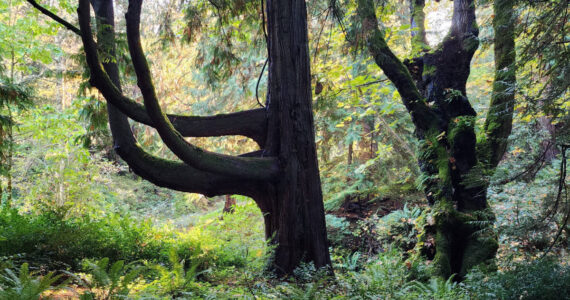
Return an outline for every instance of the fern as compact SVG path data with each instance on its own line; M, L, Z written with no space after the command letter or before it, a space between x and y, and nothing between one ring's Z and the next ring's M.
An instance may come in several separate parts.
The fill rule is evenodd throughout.
M81 295L81 300L96 299L106 300L120 298L126 298L130 292L129 285L133 283L139 276L142 270L140 267L136 267L129 270L125 265L124 261L120 260L109 266L109 258L104 258L98 261L84 260L84 268L91 276L90 280L84 280L76 275L71 273L66 273L79 281L81 285L88 287L90 290Z
M457 282L453 282L454 274L446 280L438 277L429 279L431 280L427 284L419 281L412 281L406 284L403 291L409 291L416 292L423 296L424 294L429 299L453 299L457 297L458 286Z
M55 286L53 285L60 279L62 275L56 275L52 272L51 272L44 276L35 277L34 273L29 271L29 265L25 263L21 265L18 276L13 270L7 268L4 270L4 274L0 275L0 299L19 300L33 300L40 299L41 294L45 292L45 291L58 289L65 285L67 281Z

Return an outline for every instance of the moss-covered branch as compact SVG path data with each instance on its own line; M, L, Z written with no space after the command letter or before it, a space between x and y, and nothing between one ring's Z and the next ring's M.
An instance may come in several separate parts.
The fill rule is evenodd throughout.
M266 117L264 109L257 109L248 111L204 117L175 115L166 116L182 136L201 137L231 135L241 135L249 137L253 139L261 146L263 146L266 133ZM79 20L82 40L85 48L87 63L90 69L91 75L90 83L102 93L106 100L114 105L129 117L138 122L154 127L155 125L149 116L144 106L122 94L120 90L112 82L108 75L104 70L97 54L97 46L91 35L91 31L88 26L90 23L88 11L83 15L79 14Z
M270 158L250 158L226 156L208 152L192 146L192 157L185 156L183 160L187 162L192 160L194 167L205 171L218 172L221 174L232 175L246 178L265 179L272 178L278 171L275 160ZM111 81L108 74L104 71L98 57L96 45L92 38L90 26L89 2L85 0L81 0L78 11L83 42L87 60L91 71L92 78L96 83L106 82L111 84L100 86L96 85L106 98L109 93L108 88L112 90L111 94L122 96L121 92ZM174 131L180 147L182 141L186 143L179 133ZM167 121L170 127L172 127L171 123ZM153 123L158 119L152 119ZM143 90L143 96L146 91ZM181 155L180 151L177 155Z
M384 72L397 88L402 98L404 104L409 112L416 127L421 134L438 127L438 116L429 108L406 67L394 54L388 46L384 38L383 34L379 29L374 4L372 0L358 0L358 5L357 12L361 20L364 33L367 41L368 49L377 64Z
M111 103L107 106L110 126L114 142L114 148L119 155L135 173L157 185L181 191L200 193L210 196L229 194L238 194L251 196L258 183L254 181L225 176L198 170L183 163L164 159L154 156L144 151L136 142L126 115L124 114ZM103 42L111 57L115 57L114 18L112 1L104 1L96 12L98 23L98 38ZM113 59L103 65L105 71L114 84L120 92L121 87L119 79L119 70ZM83 1L81 9L89 9L88 1Z
M479 176L476 180L471 180L472 175L477 175L478 167L475 128L475 111L467 99L466 83L470 73L470 62L479 45L474 0L454 0L454 10L450 32L439 46L433 51L422 51L422 42L426 38L422 36L424 13L422 0L412 0L412 23L416 22L412 43L416 55L422 54L406 64L413 72L413 78L408 70L389 49L378 26L373 0L358 0L358 12L367 41L369 50L377 64L398 89L405 105L411 115L421 141L418 158L420 169L422 173L420 178L427 198L433 209L436 224L434 228L436 253L433 260L434 274L444 277L457 273L461 278L469 268L493 258L496 250L496 240L493 236L482 238L476 236L478 228L469 223L482 220L470 218L472 214L480 212L487 209L486 194L487 183ZM481 221L492 223L492 213L490 217Z
M411 32L412 40L411 38L412 52L413 58L423 51L429 50L429 48L426 37L425 22L425 15L424 10L425 4L425 0L409 0L410 2L411 18L410 22L412 31Z
M514 31L515 17L513 8L514 0L496 0L494 3L494 9L495 17L493 21L493 26L495 33L494 47L495 57L495 77L494 81L491 101L485 124L486 139L483 148L485 152L482 158L488 163L491 168L496 167L506 151L507 145L507 141L512 129L512 122L515 100L516 75L515 64L516 59L514 35Z
M126 16L128 46L137 78L137 82L143 96L146 110L162 140L171 151L183 161L196 168L204 171L244 178L263 180L274 178L278 172L277 162L275 158L265 158L237 157L209 152L185 141L181 134L177 131L167 117L162 111L155 90L150 69L143 52L140 37L140 17L142 4L142 0L130 0Z
M43 14L54 20L56 22L60 24L77 35L81 36L81 34L80 29L65 20L49 10L42 6L36 1L32 0L26 0L27 2Z

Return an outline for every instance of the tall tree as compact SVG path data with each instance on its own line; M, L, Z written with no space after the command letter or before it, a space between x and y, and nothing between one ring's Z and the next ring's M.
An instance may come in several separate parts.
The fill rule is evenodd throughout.
M278 274L290 274L302 261L313 262L317 268L331 266L326 233L321 187L315 146L311 94L307 26L305 1L266 1L269 62L269 83L266 108L205 117L186 116L165 114L159 104L150 70L142 48L139 28L142 0L130 0L126 20L128 44L138 84L144 100L144 106L122 94L119 72L114 59L116 55L113 2L109 0L79 0L79 29L29 0L35 7L81 36L87 61L91 74L90 83L100 91L108 102L108 115L116 152L140 176L160 186L182 191L200 193L209 196L235 194L250 196L254 199L264 215L266 237L276 244L273 266ZM252 139L261 147L259 151L232 156L209 152L185 141L184 137L203 137L241 134ZM134 137L128 122L128 118L155 128L164 142L180 160L172 161L151 155L139 146ZM97 43L93 37L90 21L91 5L98 20Z
M422 174L423 188L436 220L431 229L435 242L435 254L433 261L435 274L446 277L458 273L458 280L472 267L494 258L498 246L496 237L488 227L495 218L487 205L486 192L489 183L487 175L493 171L506 150L506 140L511 130L514 101L515 61L512 0L495 0L496 17L494 23L496 43L496 75L492 99L484 130L484 136L477 141L475 130L476 113L467 98L466 84L470 71L471 60L479 44L474 0L455 0L450 31L441 43L431 50L427 44L425 36L424 0L411 0L412 50L413 59L402 62L389 48L379 27L373 0L357 0L357 11L369 51L376 63L397 88L416 128L416 135L420 142L418 161Z
M49 63L53 54L49 49L49 44L34 38L36 37L51 34L49 29L34 20L27 22L22 22L20 17L28 13L22 1L3 1L0 5L0 204L9 206L12 196L12 170L14 150L14 129L17 125L15 118L21 110L28 108L32 101L32 84L38 77L38 72L42 72L45 63ZM36 64L31 68L31 60Z

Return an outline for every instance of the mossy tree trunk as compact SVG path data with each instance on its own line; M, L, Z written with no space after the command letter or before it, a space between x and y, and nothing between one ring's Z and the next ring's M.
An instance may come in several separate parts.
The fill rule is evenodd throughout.
M485 123L486 139L484 144L487 154L481 158L489 163L491 167L496 167L507 149L507 141L512 129L512 122L515 100L516 78L516 59L514 35L514 25L516 21L513 8L514 0L494 0L494 13L493 26L495 33L494 45L495 65L495 79L493 85L493 90L490 107Z
M460 280L472 266L490 261L495 255L498 246L496 238L490 229L494 216L488 206L486 196L488 177L484 175L495 168L506 149L506 139L511 132L513 98L505 97L503 81L514 83L514 73L502 72L504 62L511 67L515 56L503 60L504 55L499 55L493 97L487 119L492 124L485 127L486 138L478 145L475 130L476 113L469 102L466 93L466 84L470 71L471 59L478 46L478 29L475 17L475 5L473 0L455 0L451 28L444 40L435 49L430 49L425 42L423 1L410 0L413 32L412 47L414 58L403 63L393 54L387 45L379 28L372 0L358 0L358 12L368 44L368 48L376 63L397 88L416 128L416 134L421 143L418 158L424 190L435 217L435 223L430 230L435 237L435 255L432 260L435 273L446 278L455 273ZM514 43L512 39L512 5L502 4L509 0L501 0L496 3L501 14L511 14L494 23L496 34L503 41L511 39L508 43L499 42L500 53L514 54ZM493 141L492 146L485 141Z

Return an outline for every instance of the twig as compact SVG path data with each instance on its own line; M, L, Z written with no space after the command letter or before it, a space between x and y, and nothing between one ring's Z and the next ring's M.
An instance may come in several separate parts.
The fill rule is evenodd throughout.
M549 151L553 144L552 142L549 142L547 146L543 152L533 163L528 166L521 172L516 175L509 178L503 180L498 183L501 184L505 184L513 181L529 173L534 171L536 173L543 166L546 155L548 151Z
M342 91L350 89L355 89L360 87L367 86L371 85L388 81L389 79L385 78L387 79L382 79L369 82L365 83L359 85L351 86L344 88L339 89L335 96L341 93Z

